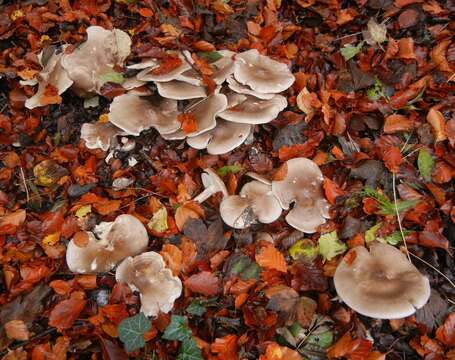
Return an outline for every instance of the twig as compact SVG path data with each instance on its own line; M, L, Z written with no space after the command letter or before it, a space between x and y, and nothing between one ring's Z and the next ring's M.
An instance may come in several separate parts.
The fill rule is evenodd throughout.
M392 182L393 192L394 202L397 219L399 226L401 236L406 250L406 254L408 258L409 262L411 262L412 263L406 241L402 225L397 203L396 186L396 180L395 173L393 173L392 176Z
M27 184L25 179L25 175L22 166L20 166L20 170L21 178L23 182L25 189L26 192L27 204L30 200L30 196Z

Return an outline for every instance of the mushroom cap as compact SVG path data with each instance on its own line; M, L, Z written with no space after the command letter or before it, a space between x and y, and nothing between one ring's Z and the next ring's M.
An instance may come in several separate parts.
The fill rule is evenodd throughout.
M231 76L227 78L228 86L231 90L237 93L241 94L250 95L260 99L269 100L274 97L275 94L265 93L261 93L253 90L247 86L243 85L238 82Z
M105 272L110 270L120 261L129 256L133 256L138 254L145 250L148 244L148 235L144 226L138 219L128 214L124 214L117 217L114 222L103 222L96 226L94 232L86 232L89 239L88 244L84 247L79 247L72 238L68 245L66 255L66 259L68 267L72 272L79 273L92 273ZM100 240L97 240L97 235Z
M235 61L232 57L236 54L229 50L218 50L217 52L223 57L210 64L215 70L212 78L215 82L218 85L222 84L234 71L235 65Z
M74 82L75 87L81 91L86 92L99 92L105 82L102 78L104 74L114 71L114 66L123 66L123 62L130 53L131 49L131 40L128 34L118 29L111 30L107 30L99 26L91 26L87 28L87 40L83 43L71 53L63 55L62 60L62 66L67 71L69 76Z
M225 198L220 205L220 213L223 220L227 225L237 229L242 229L247 227L257 220L262 223L270 223L278 219L282 211L280 204L271 191L271 186L263 183L259 181L253 180L242 187L239 195L232 195Z
M181 100L200 98L207 96L205 88L203 86L199 86L193 85L182 81L175 80L167 82L157 82L156 84L158 92L162 97L170 99Z
M370 252L363 246L356 247L350 251L356 253L352 263L344 259L339 263L334 276L334 284L339 297L350 307L362 315L382 319L400 319L411 315L418 309L424 306L430 297L430 290L429 280L419 272L415 266L407 260L406 256L393 246L375 241L370 247Z
M256 124L262 124L267 123L275 119L282 110L286 108L287 104L286 98L280 95L274 95L274 97L269 100L263 100L248 96L243 97L245 100L235 105L220 113L219 117L229 121L241 123ZM235 96L235 100L232 100L233 96L230 94L229 104L238 102L242 98Z
M97 122L95 123L84 123L81 128L81 133L80 137L85 141L85 146L89 149L101 149L106 152L111 146L111 145L115 145L117 136L122 134L122 131L118 128L110 123Z
M172 308L175 300L181 295L182 289L182 284L179 278L173 275L171 270L165 267L165 263L160 253L152 252L146 252L134 257L128 257L119 265L116 271L116 280L119 282L127 283L132 290L140 292L141 302L141 311L147 316L157 316L160 311L167 314Z
M270 179L262 175L249 171L251 172L247 172L245 175L250 177L255 180L262 182L264 184L271 186L272 182Z
M56 88L59 95L66 91L73 83L68 74L62 66L61 61L63 53L57 54L55 50L54 50L51 56L47 59L46 63L43 63L43 51L39 54L40 63L43 67L38 76L38 90L33 96L25 101L25 107L29 109L33 109L37 107L47 105L41 99L45 92L47 85L51 85Z
M176 80L181 74L188 70L192 69L191 65L187 61L191 59L191 56L184 56L181 52L174 53L180 58L181 62L179 66L172 70L166 73L162 74L154 74L153 70L160 65L157 61L157 65L149 68L146 68L138 73L136 76L138 80L149 82L149 81L160 82L167 82L172 80Z
M322 189L323 176L318 166L312 160L304 158L294 158L286 162L287 168L287 173L285 179L278 181L272 181L272 191L280 203L283 209L288 210L291 203L295 203L293 209L289 211L286 217L288 224L300 231L308 233L314 233L319 225L323 224L328 216L329 206L323 194Z
M108 116L110 122L130 135L138 136L142 131L153 127L159 132L163 134L172 133L180 128L180 123L177 119L177 103L175 100L163 99L157 106L135 94L128 93L115 97L110 106L110 111Z
M141 70L146 69L153 68L159 65L158 61L154 59L144 59L142 62L130 65L127 65L126 68L134 70Z
M188 145L194 148L199 149L207 148L207 153L215 155L224 154L236 148L245 142L253 127L249 124L235 123L222 120L217 120L216 127L212 130L206 132L194 137L187 138Z
M210 168L206 168L202 174L201 175L201 179L205 189L206 188L212 187L215 191L212 193L220 192L222 193L224 197L228 196L228 192L226 187L223 181L217 174L214 170Z
M235 79L240 83L248 86L255 91L262 93L278 93L283 91L290 87L296 79L286 64L281 63L261 54L255 49L251 49L235 56L236 61L235 65L234 74Z

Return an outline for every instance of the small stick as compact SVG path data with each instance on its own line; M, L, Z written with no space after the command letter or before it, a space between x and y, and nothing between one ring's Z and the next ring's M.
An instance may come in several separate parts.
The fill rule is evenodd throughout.
M22 165L20 168L21 178L23 182L25 188L27 200L27 204L30 200L30 196L27 184L26 183L25 175L23 170Z
M396 191L396 180L395 173L393 173L392 176L392 180L393 192L395 209L398 222L401 236L403 240L409 262L412 263L406 241L401 221L400 215L398 209Z

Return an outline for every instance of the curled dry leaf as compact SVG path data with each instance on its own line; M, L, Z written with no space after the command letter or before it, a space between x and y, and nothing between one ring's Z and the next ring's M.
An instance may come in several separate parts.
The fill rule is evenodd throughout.
M434 108L431 108L428 112L426 119L429 122L433 129L433 131L435 138L435 142L439 142L447 139L446 125L444 117L442 113L438 110Z

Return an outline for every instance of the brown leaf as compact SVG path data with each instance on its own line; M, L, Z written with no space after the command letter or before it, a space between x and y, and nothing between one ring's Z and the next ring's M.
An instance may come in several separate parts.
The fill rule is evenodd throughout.
M401 115L395 114L387 117L386 117L384 125L384 133L389 134L402 131L408 131L413 129L414 127L414 122L410 119L408 117Z
M193 292L202 294L206 296L213 296L219 293L220 289L220 280L212 272L204 271L199 273L192 276L185 280L184 284L186 288L187 288Z
M449 242L447 238L445 236L438 232L426 231L421 231L419 234L419 244L426 247L438 248L442 248L443 249L448 250L449 246Z
M172 270L174 276L178 276L180 273L182 265L182 261L183 257L182 252L179 248L174 245L170 244L164 244L160 253L165 261L168 268Z
M86 304L86 300L77 298L72 296L70 299L59 302L52 310L49 316L49 325L56 328L61 329L67 329L71 327L76 319L77 319L84 308Z
M324 177L323 187L325 195L330 204L334 205L336 202L336 198L345 194L345 192L333 181L326 177Z
M20 320L11 320L5 324L5 329L7 336L11 339L23 341L28 340L30 336L30 334L24 321Z
M301 360L302 358L300 354L296 351L289 348L285 346L281 346L274 342L268 345L266 350L265 355L260 357L259 360Z
M257 263L262 267L269 269L273 269L277 270L281 272L287 272L287 266L286 261L283 254L272 245L268 245L261 248L259 252L255 258Z
M414 42L412 38L408 37L409 38L401 38L398 43L399 50L398 53L398 58L407 59L416 59L415 51L414 46Z
M436 331L436 338L442 342L444 344L451 347L455 346L455 312L452 312L446 319L443 324Z
M208 42L203 40L196 41L198 42L193 43L193 48L195 48L197 50L204 52L211 52L216 51L216 50L215 46Z
M444 116L441 112L433 107L428 111L428 113L426 118L428 122L432 126L434 135L435 137L435 142L437 142L442 141L447 139L446 125L445 121Z
M93 204L93 206L97 212L101 215L107 215L119 210L119 209L121 205L121 200L106 200L104 201L98 202Z
M384 163L387 168L393 173L397 173L399 170L400 166L403 161L403 158L399 148L396 146L389 146L384 150L383 157Z
M438 68L440 71L447 72L451 72L453 71L451 66L446 57L447 50L451 42L451 38L440 41L438 41L436 46L432 49L430 54L431 58L431 59Z
M290 272L292 276L291 285L295 290L300 291L317 291L322 292L326 290L328 286L327 277L324 276L323 270L320 261L315 262L311 263L296 263L290 267Z

